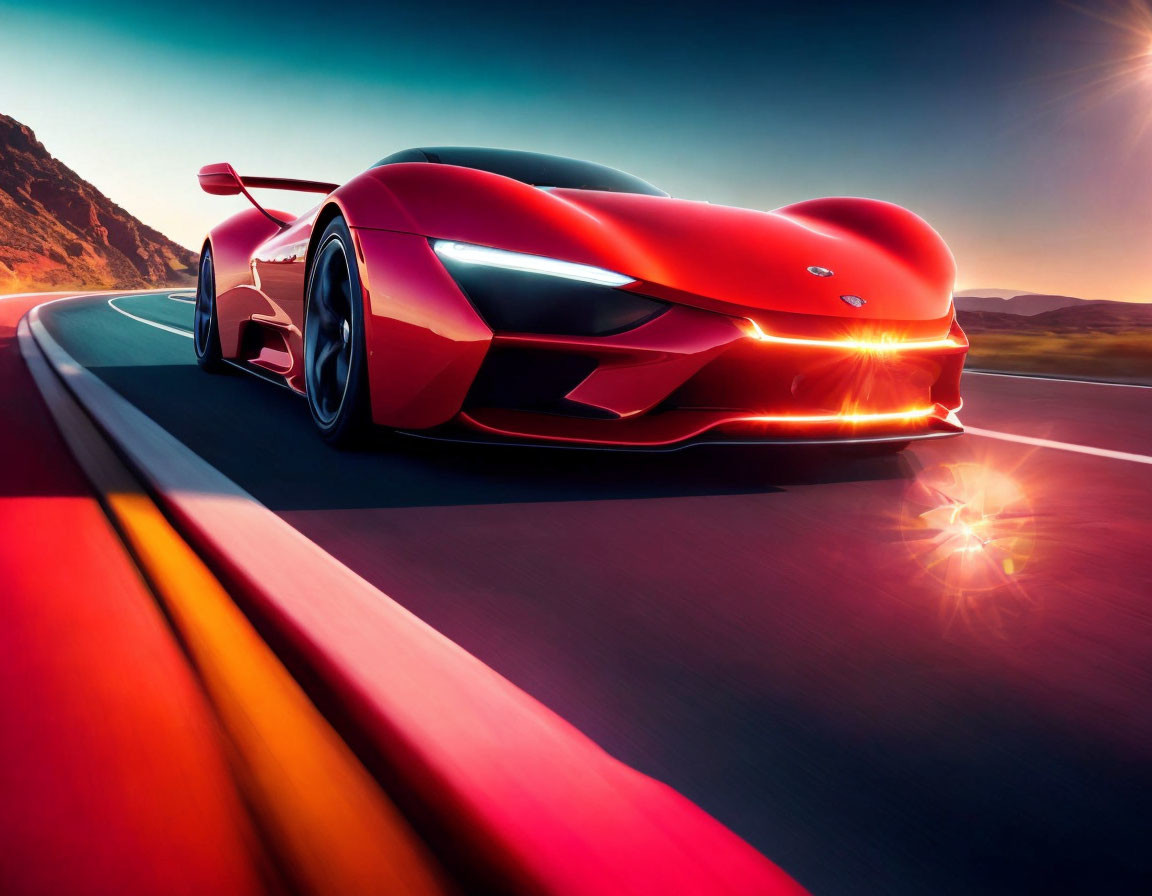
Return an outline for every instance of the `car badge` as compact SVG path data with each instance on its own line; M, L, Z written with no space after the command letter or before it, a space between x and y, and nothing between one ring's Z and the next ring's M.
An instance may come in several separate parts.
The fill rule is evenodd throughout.
M856 295L841 295L840 299L847 304L855 308L859 308L866 304L866 300Z
M834 272L827 268L813 265L806 268L808 272L816 276L824 278L833 276Z

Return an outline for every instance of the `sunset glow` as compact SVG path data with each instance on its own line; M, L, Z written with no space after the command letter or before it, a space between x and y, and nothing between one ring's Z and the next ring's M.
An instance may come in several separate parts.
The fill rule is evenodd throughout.
M283 26L315 12L306 4L282 4L274 26L253 9L207 2L197 17L228 22L239 43L188 26L183 10L113 2L96 7L50 2L29 6L0 0L0 24L6 36L0 80L9 85L2 111L33 128L48 149L128 211L192 250L222 213L244 208L243 198L214 199L197 192L194 173L206 162L225 160L252 174L345 181L383 156L406 146L458 144L516 147L599 161L643 177L677 197L768 211L811 196L872 196L909 207L939 230L958 260L958 289L997 288L1098 299L1152 300L1152 266L1146 264L1152 202L1152 15L1146 2L1000 4L980 15L954 15L942 28L931 5L874 8L867 42L851 28L826 26L844 11L814 4L782 18L767 7L704 20L673 8L658 14L593 6L556 29L534 15L509 15L507 27L494 28L492 14L464 4L419 8L398 19L386 5L359 10L360 27L351 30L323 20L304 30ZM190 126L188 101L212 96L213 128ZM295 214L308 208L309 198L276 199ZM810 57L804 79L796 81L799 47ZM341 46L338 58L315 53L316 45ZM566 64L549 65L559 40ZM43 47L53 47L52 65L44 65ZM692 84L692 90L668 90L671 82Z

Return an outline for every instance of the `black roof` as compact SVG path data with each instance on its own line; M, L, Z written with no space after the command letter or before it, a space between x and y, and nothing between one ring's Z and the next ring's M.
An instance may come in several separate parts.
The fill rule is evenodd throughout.
M540 187L581 189L663 196L667 194L638 177L601 164L533 152L492 148L462 147L424 147L399 151L383 159L372 167L405 162L423 162L464 167L487 171Z

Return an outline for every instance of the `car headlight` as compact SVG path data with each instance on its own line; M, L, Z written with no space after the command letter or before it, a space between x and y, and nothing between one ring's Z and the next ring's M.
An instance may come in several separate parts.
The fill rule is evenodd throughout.
M598 267L466 243L443 240L434 240L433 245L434 251L443 259L463 264L478 265L522 272L540 274L613 287L618 287L634 282L633 278Z
M432 240L432 247L448 271L488 324L495 330L520 333L584 336L606 336L633 328L657 316L669 307L666 303L617 288L635 282L634 278L598 267L529 254L446 240Z

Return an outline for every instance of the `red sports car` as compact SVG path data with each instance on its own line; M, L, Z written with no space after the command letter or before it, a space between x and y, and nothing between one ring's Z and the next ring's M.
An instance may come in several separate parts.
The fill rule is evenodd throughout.
M279 378L305 396L322 437L344 445L373 425L440 436L606 447L667 448L703 442L866 443L897 451L910 440L959 434L959 382L968 345L953 309L954 260L932 227L904 208L869 199L827 197L765 212L676 199L634 176L597 164L520 151L449 147L400 151L342 185L239 175L228 163L205 166L198 176L204 191L246 195L255 205L212 230L202 248L193 339L200 366L213 371L228 363ZM248 187L324 193L319 205L299 217L259 206Z

